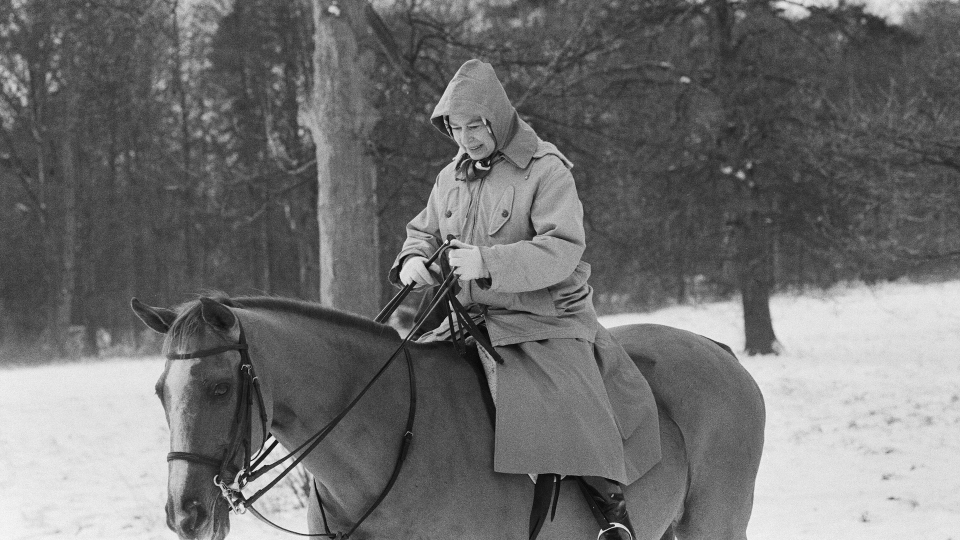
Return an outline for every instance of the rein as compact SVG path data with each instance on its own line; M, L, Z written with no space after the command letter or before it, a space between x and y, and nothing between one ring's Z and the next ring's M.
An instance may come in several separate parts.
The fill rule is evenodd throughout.
M168 360L178 360L204 358L231 351L239 351L241 387L231 445L220 459L186 451L168 452L167 461L181 460L216 467L218 471L213 480L234 513L241 514L249 510L258 519L283 532L304 537L327 537L342 540L349 538L387 496L396 482L407 456L412 439L416 414L417 392L414 367L407 345L426 319L444 300L448 301L457 317L461 326L489 351L498 362L503 362L489 342L477 328L453 292L458 277L450 271L438 287L437 291L428 308L369 382L347 406L325 426L284 457L268 465L260 465L278 443L276 439L264 450L269 436L266 411L261 388L249 355L244 329L238 317L237 321L240 328L238 343L225 345L188 353L167 354ZM347 532L332 533L326 525L326 516L314 481L314 488L327 532L311 534L289 530L270 521L251 505L276 485L311 453L356 405L402 351L405 355L408 372L410 398L407 421L397 459L392 474L380 494L367 510ZM243 495L242 490L246 484L279 466L293 456L298 456L268 484L248 498ZM253 394L257 400L263 437L260 448L252 454L251 446ZM399 292L378 315L375 321L382 322L388 318L412 288L412 284ZM234 460L241 450L243 454L242 467L228 484L227 480ZM428 261L428 266L450 247L449 238Z
M398 477L412 440L416 409L416 385L412 359L406 347L409 337L405 339L358 395L329 423L286 456L269 465L261 466L262 462L278 443L275 439L268 448L264 449L268 438L266 411L258 378L250 361L244 330L241 323L238 343L187 353L166 355L171 360L203 358L234 350L240 353L241 390L231 444L222 457L216 458L192 452L180 451L168 452L167 461L182 460L216 467L218 471L213 480L234 513L243 514L249 509L253 515L270 525L285 532L301 536L344 539L349 537L386 497ZM407 421L397 461L390 479L379 496L371 506L348 532L308 534L286 529L268 520L251 505L277 484L301 462L333 429L354 407L380 377L402 350L405 354L410 382L410 403ZM249 497L243 495L242 490L246 484L300 453L272 482ZM253 394L259 405L263 442L255 454L251 452ZM233 476L233 482L227 482L232 462L242 449L244 466Z

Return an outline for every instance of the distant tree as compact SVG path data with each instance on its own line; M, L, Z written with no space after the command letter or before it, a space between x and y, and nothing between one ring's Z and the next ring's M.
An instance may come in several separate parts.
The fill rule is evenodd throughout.
M884 155L883 168L869 184L877 207L889 210L880 221L876 215L866 220L874 229L865 231L884 258L870 263L884 277L892 277L914 268L940 268L948 271L957 269L960 258L960 95L956 90L960 82L960 3L943 0L934 0L919 4L905 17L904 28L916 37L916 43L891 66L876 62L876 71L886 76L875 85L873 93L862 90L845 103L846 127L859 144L851 145L851 154L860 159Z
M210 68L205 75L231 121L218 123L214 128L219 135L208 148L218 161L231 164L229 173L222 170L219 182L224 195L223 204L215 210L247 241L235 243L231 248L245 254L254 287L263 292L316 299L320 296L316 208L317 185L314 150L307 132L298 125L298 94L304 90L310 59L309 11L297 1L236 0L231 9L221 17L211 43Z
M47 316L47 343L60 355L72 354L70 328L77 320L80 277L86 261L80 258L84 217L81 198L89 178L82 138L91 115L81 107L89 96L90 80L88 70L90 55L101 46L86 32L88 12L83 11L78 3L52 4L40 2L19 3L5 2L0 8L7 29L0 33L4 42L3 93L5 99L4 160L9 175L17 179L26 203L22 208L34 216L43 258L37 262L45 281L47 295L41 303ZM14 136L18 131L24 138L19 140Z
M427 118L451 75L464 60L475 57L492 62L522 117L571 158L584 207L597 306L607 312L742 293L747 352L766 353L777 349L768 297L778 288L828 285L842 279L880 280L923 271L957 272L960 263L960 200L957 8L956 1L932 0L918 5L899 28L851 3L809 8L803 17L787 17L768 0L654 0L645 2L502 0L376 2L301 0L165 0L160 2L0 0L0 250L0 347L44 341L48 351L74 352L69 329L84 328L87 352L94 352L98 330L135 344L138 328L124 306L131 295L168 305L202 288L299 296L372 315L389 292L377 290L403 239L403 224L423 206L437 172L454 154L449 140Z
M3 304L17 310L22 341L36 340L51 347L46 354L63 355L77 353L69 327L83 327L87 354L95 352L97 328L108 328L115 334L132 331L121 300L145 281L142 270L156 267L146 264L140 268L144 253L152 253L141 224L157 222L150 208L139 203L155 200L151 158L158 141L146 135L158 131L154 78L166 45L162 35L166 12L158 6L133 6L125 2L105 2L92 6L79 0L53 3L32 1L0 3L4 55L0 59L3 123L0 137L0 178L14 182L11 199L18 210L14 237L33 249L18 248L30 270L18 274L3 268ZM36 329L38 317L43 318L41 336Z
M803 254L821 254L822 259L811 266L832 268L844 259L860 257L866 250L848 251L855 246L858 233L854 226L866 201L863 185L822 165L833 153L823 135L836 127L834 112L824 108L837 88L836 80L852 77L852 70L871 64L861 57L859 63L849 60L859 52L881 43L889 44L876 57L884 55L893 62L910 44L908 36L877 18L865 14L861 6L813 9L811 16L800 20L787 19L772 2L733 3L726 0L706 1L700 17L710 38L692 50L704 53L690 78L715 99L712 134L699 145L708 166L704 194L719 201L729 231L725 246L733 266L743 304L746 353L751 354L777 353L779 348L769 309L769 299L777 284L777 275L802 266Z
M951 167L960 110L955 96L947 89L958 80L949 67L949 40L915 22L899 28L855 6L815 9L804 22L804 33L817 41L830 60L813 95L817 131L809 130L805 139L812 174L833 186L834 199L843 202L843 214L823 215L821 227L828 241L823 243L833 252L827 283L841 276L863 279L868 282L894 278L940 263L938 253L949 254L956 246L957 218L957 171ZM936 18L949 26L949 17L941 12Z

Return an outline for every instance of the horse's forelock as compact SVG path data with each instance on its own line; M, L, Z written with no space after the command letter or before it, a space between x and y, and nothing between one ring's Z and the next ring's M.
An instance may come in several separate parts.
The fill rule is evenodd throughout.
M202 317L201 304L199 298L185 302L174 309L178 314L167 333L163 346L163 354L168 354L182 348L190 338L199 336L206 324ZM229 307L242 307L223 293L205 295Z

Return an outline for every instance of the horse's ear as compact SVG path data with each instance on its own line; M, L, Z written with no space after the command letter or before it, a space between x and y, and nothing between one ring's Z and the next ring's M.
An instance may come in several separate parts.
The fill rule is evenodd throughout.
M237 323L236 317L230 309L221 303L213 299L206 297L200 297L201 309L201 313L204 321L216 329L225 332L229 332Z
M159 333L166 334L169 330L177 315L174 311L164 308L151 307L143 303L136 298L131 299L131 306L138 318L150 328Z

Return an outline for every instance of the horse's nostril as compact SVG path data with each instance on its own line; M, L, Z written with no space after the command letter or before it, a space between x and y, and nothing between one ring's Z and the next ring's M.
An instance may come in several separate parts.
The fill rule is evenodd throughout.
M203 526L207 518L207 511L197 499L186 499L182 505L184 516L180 523L180 534L191 537L195 536Z
M174 506L172 499L168 499L166 506L165 504L166 521L168 528L176 533L176 524Z

